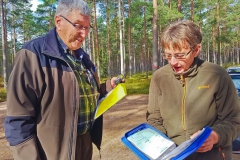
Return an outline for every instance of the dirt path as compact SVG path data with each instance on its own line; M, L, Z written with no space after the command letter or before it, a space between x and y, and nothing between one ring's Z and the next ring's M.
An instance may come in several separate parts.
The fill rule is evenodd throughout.
M114 106L106 112L104 114L104 123L103 138L101 150L101 160L138 160L137 156L134 154L127 148L125 146L121 141L121 138L124 134L126 132L140 124L146 121L145 117L147 106L148 99L148 95L135 95L131 96L127 96ZM98 151L95 146L94 149L93 160L100 160ZM240 154L233 154L233 159L231 160L240 160Z
M121 138L124 134L126 132L138 125L146 121L145 119L146 109L147 109L148 95L131 95L124 98L118 103L110 109L104 113L104 122L103 139L101 149L101 159L99 157L99 153L96 147L94 146L93 156L93 160L138 160L138 158L121 142ZM6 102L0 104L0 160L8 160L12 159L12 157L9 149L8 144L5 139L3 128L3 124L6 113ZM233 154L233 160L240 160L240 154Z
M101 154L102 160L136 160L138 159L129 149L125 147L121 141L121 138L124 134L126 132L132 128L144 122L145 122L145 115L147 106L147 102L148 96L146 95L136 95L132 96L128 96L126 97L110 109L104 113L104 123L103 138L101 150ZM93 160L100 160L98 151L95 147L94 149Z

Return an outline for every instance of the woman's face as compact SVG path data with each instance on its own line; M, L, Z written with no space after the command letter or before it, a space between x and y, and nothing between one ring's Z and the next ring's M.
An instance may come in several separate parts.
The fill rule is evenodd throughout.
M194 49L189 48L191 47L182 48L181 50L177 49L165 49L164 51L165 55L167 54L169 58L167 58L168 62L171 66L175 72L180 74L189 69L193 62L195 57L197 57L200 51L200 44ZM179 58L178 58L179 56L177 55L184 55L183 57Z

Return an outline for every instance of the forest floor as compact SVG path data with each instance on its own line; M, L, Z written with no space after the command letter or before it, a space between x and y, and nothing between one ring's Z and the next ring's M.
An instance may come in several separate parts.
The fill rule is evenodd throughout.
M148 99L148 95L129 95L124 98L110 109L104 113L104 120L103 137L101 149L100 153L94 145L93 152L93 160L138 160L139 158L124 145L121 141L121 139L126 132L140 124L146 122L145 116L147 107ZM6 102L2 102L0 105L0 160L12 160L11 151L10 153L9 147L4 134L3 125L4 119L6 115ZM240 160L240 154L233 154L233 160ZM101 159L99 158L101 154Z

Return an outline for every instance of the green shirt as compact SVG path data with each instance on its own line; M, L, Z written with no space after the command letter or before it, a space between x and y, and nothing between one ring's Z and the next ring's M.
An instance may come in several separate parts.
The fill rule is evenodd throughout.
M82 58L83 54L77 55L75 56L78 58L74 58L71 53L75 51L70 51L60 38L58 35L58 40L64 50L63 57L68 64L69 64L73 71L77 79L79 87L79 105L78 126L78 134L84 134L88 132L89 132L93 125L94 121L94 116L98 101L100 94L98 91L98 88L97 83L92 73L87 69L82 61Z
M91 129L94 122L94 116L97 105L100 93L97 90L97 83L92 74L84 65L82 61L80 56L79 55L79 59L75 59L71 54L67 53L65 59L70 65L74 72L78 81L79 89L79 105L78 128L78 134L82 134L87 133Z

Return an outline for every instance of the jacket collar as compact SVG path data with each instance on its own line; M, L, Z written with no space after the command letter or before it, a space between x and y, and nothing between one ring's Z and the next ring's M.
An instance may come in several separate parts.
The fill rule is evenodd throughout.
M55 27L52 29L45 35L43 43L43 47L42 50L44 54L55 57L61 57L61 53L65 51L61 48L61 47L58 41L57 42L57 38L56 27Z
M62 53L64 53L64 49L60 44L57 37L58 36L56 31L56 27L55 27L49 31L46 35L44 39L43 44L42 52L47 55L54 57L62 58L60 57L62 57ZM82 57L84 52L82 48L78 48L80 49L75 50L76 54L80 56L79 58Z
M181 74L184 78L188 78L186 77L190 78L196 76L198 72L200 67L204 61L203 61L197 57L196 57L193 62L189 69L186 71L180 74L175 72L172 70L173 73L177 79L180 79Z

